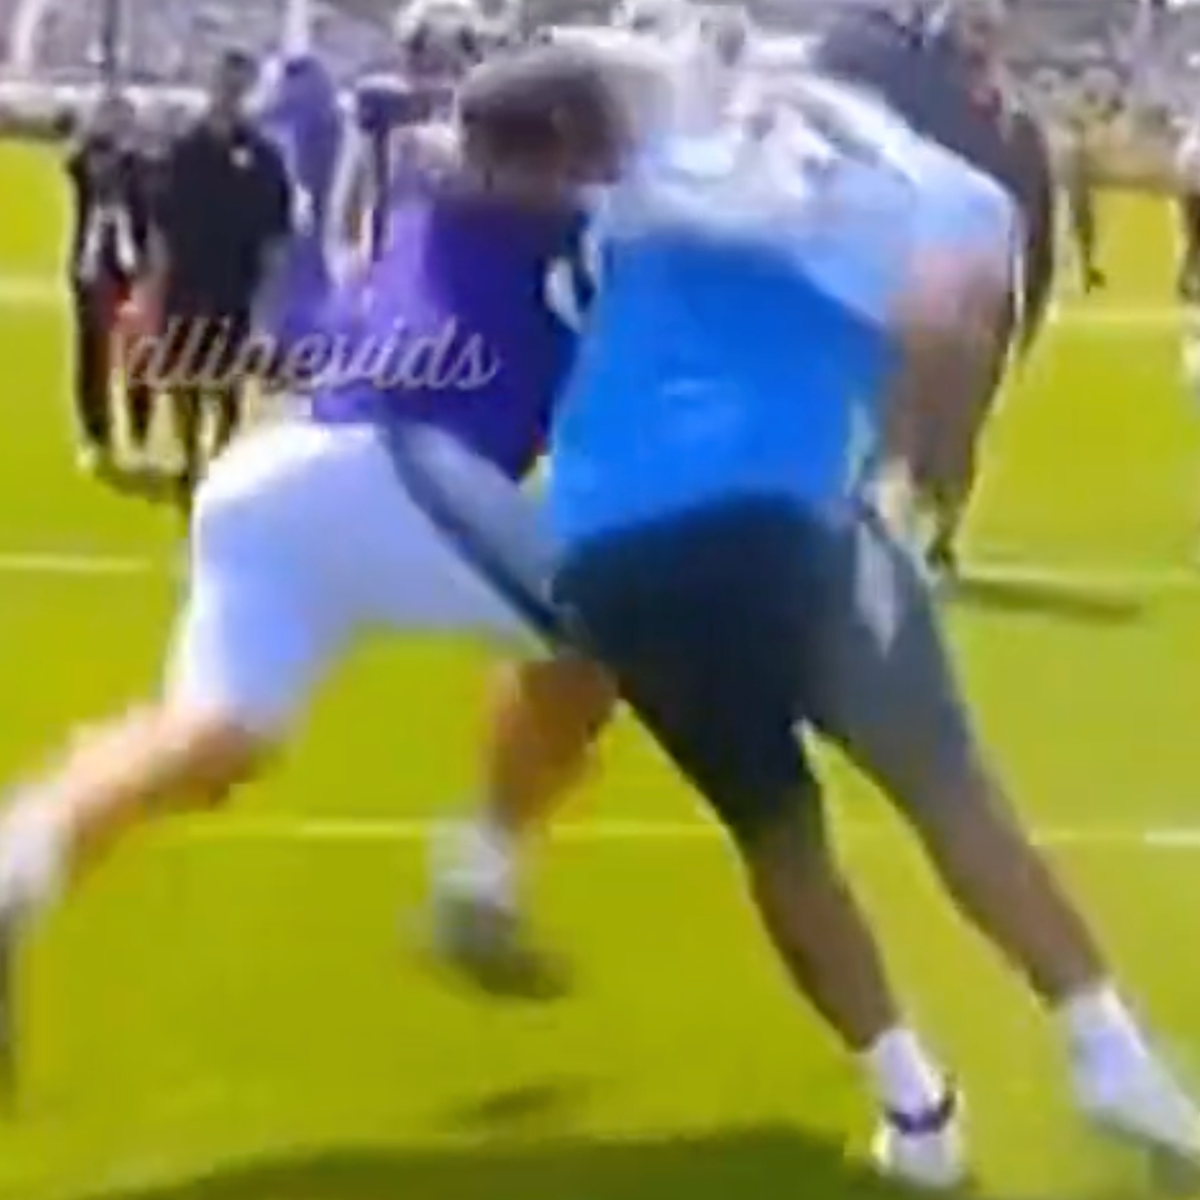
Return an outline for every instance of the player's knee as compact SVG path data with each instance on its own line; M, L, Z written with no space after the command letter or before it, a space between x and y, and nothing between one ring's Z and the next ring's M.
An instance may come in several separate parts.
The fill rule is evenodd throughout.
M157 716L157 735L165 748L185 760L183 791L190 805L207 808L221 806L236 788L257 776L271 755L274 742L233 714L216 707L204 708L168 703Z
M504 670L497 687L497 703L500 710L518 710L540 730L539 742L548 756L562 759L583 758L614 715L617 702L616 687L608 673L584 658L566 655L549 659L522 663Z
M788 776L754 783L743 777L724 786L706 789L711 804L725 829L738 847L743 858L759 862L777 853L787 853L791 858L811 856L816 862L825 858L827 845L824 835L823 805L818 784L810 774L789 772Z

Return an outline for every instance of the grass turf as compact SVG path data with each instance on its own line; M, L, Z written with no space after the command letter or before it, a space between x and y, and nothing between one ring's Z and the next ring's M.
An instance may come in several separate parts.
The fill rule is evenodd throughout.
M36 935L25 966L25 1074L18 1110L0 1126L0 1197L134 1200L631 1200L887 1196L863 1166L868 1113L853 1071L790 996L757 931L719 838L678 832L618 838L615 822L703 823L703 816L635 729L613 735L602 774L572 808L578 836L551 847L537 867L534 899L548 935L572 949L580 975L577 996L551 1009L496 1008L454 991L429 973L419 954L425 823L447 813L470 787L484 661L472 650L432 645L375 646L331 680L281 774L243 796L235 811L146 833ZM1032 823L1058 837L1051 850L1104 932L1117 962L1184 1065L1200 1050L1200 975L1191 962L1200 929L1200 846L1145 843L1144 831L1199 828L1200 577L1191 585L1198 441L1191 403L1179 387L1177 335L1170 322L1171 226L1162 205L1116 200L1105 209L1110 293L1064 301L1064 317L1016 388L990 435L988 478L970 529L968 560L1008 564L947 612L979 720ZM15 779L73 724L93 719L154 683L172 609L179 529L171 513L112 496L73 473L64 316L52 287L62 219L61 193L45 151L0 150L6 217L0 225L0 330L8 367L0 398L7 434L0 484L0 658L6 695L0 741L4 775ZM1032 1003L950 916L913 851L870 791L833 762L828 773L849 856L920 1023L961 1076L969 1094L984 1195L1140 1197L1152 1187L1138 1159L1096 1144L1072 1119L1055 1044ZM109 555L145 566L129 573L67 569Z

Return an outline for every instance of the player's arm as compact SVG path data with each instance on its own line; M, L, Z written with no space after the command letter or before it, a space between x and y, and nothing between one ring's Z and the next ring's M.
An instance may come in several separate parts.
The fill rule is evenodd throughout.
M1044 133L1039 123L1028 114L1018 113L1030 169L1029 188L1025 203L1018 284L1020 303L1020 352L1026 354L1045 323L1051 301L1056 268L1056 235L1057 189L1051 153ZM1083 265L1088 285L1100 282L1100 276L1095 265L1095 213ZM1087 180L1089 205L1092 199L1091 181Z
M1003 190L964 165L920 185L911 215L911 259L907 282L898 299L894 322L901 362L882 422L882 450L885 463L879 499L883 509L905 505L910 484L908 473L925 422L927 405L935 403L946 378L971 370L996 343L1011 301L1016 257L1022 234L1015 206Z

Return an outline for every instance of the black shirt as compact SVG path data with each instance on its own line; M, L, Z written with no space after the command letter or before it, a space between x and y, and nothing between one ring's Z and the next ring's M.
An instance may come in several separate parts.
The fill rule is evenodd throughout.
M139 154L114 148L105 142L83 140L66 159L66 170L70 187L72 218L70 237L69 260L72 275L79 282L105 281L128 283L144 263L148 241L152 202L148 164ZM96 263L83 262L90 220L99 206L119 207L127 220L136 261L131 265L123 262L110 229L102 241Z
M287 171L281 155L267 139L247 124L221 133L204 120L183 135L172 147L165 163L155 223L165 242L169 260L166 289L166 304L168 311L212 315L238 314L248 309L263 278L268 254L290 231L291 201Z

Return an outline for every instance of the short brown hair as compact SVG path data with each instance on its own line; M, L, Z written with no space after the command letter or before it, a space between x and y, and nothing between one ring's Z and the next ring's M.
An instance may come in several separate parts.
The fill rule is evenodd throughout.
M573 48L546 46L493 58L470 73L459 92L459 120L469 152L472 146L494 161L504 159L530 164L570 162L587 171L614 164L626 141L625 119L608 72L597 56Z

